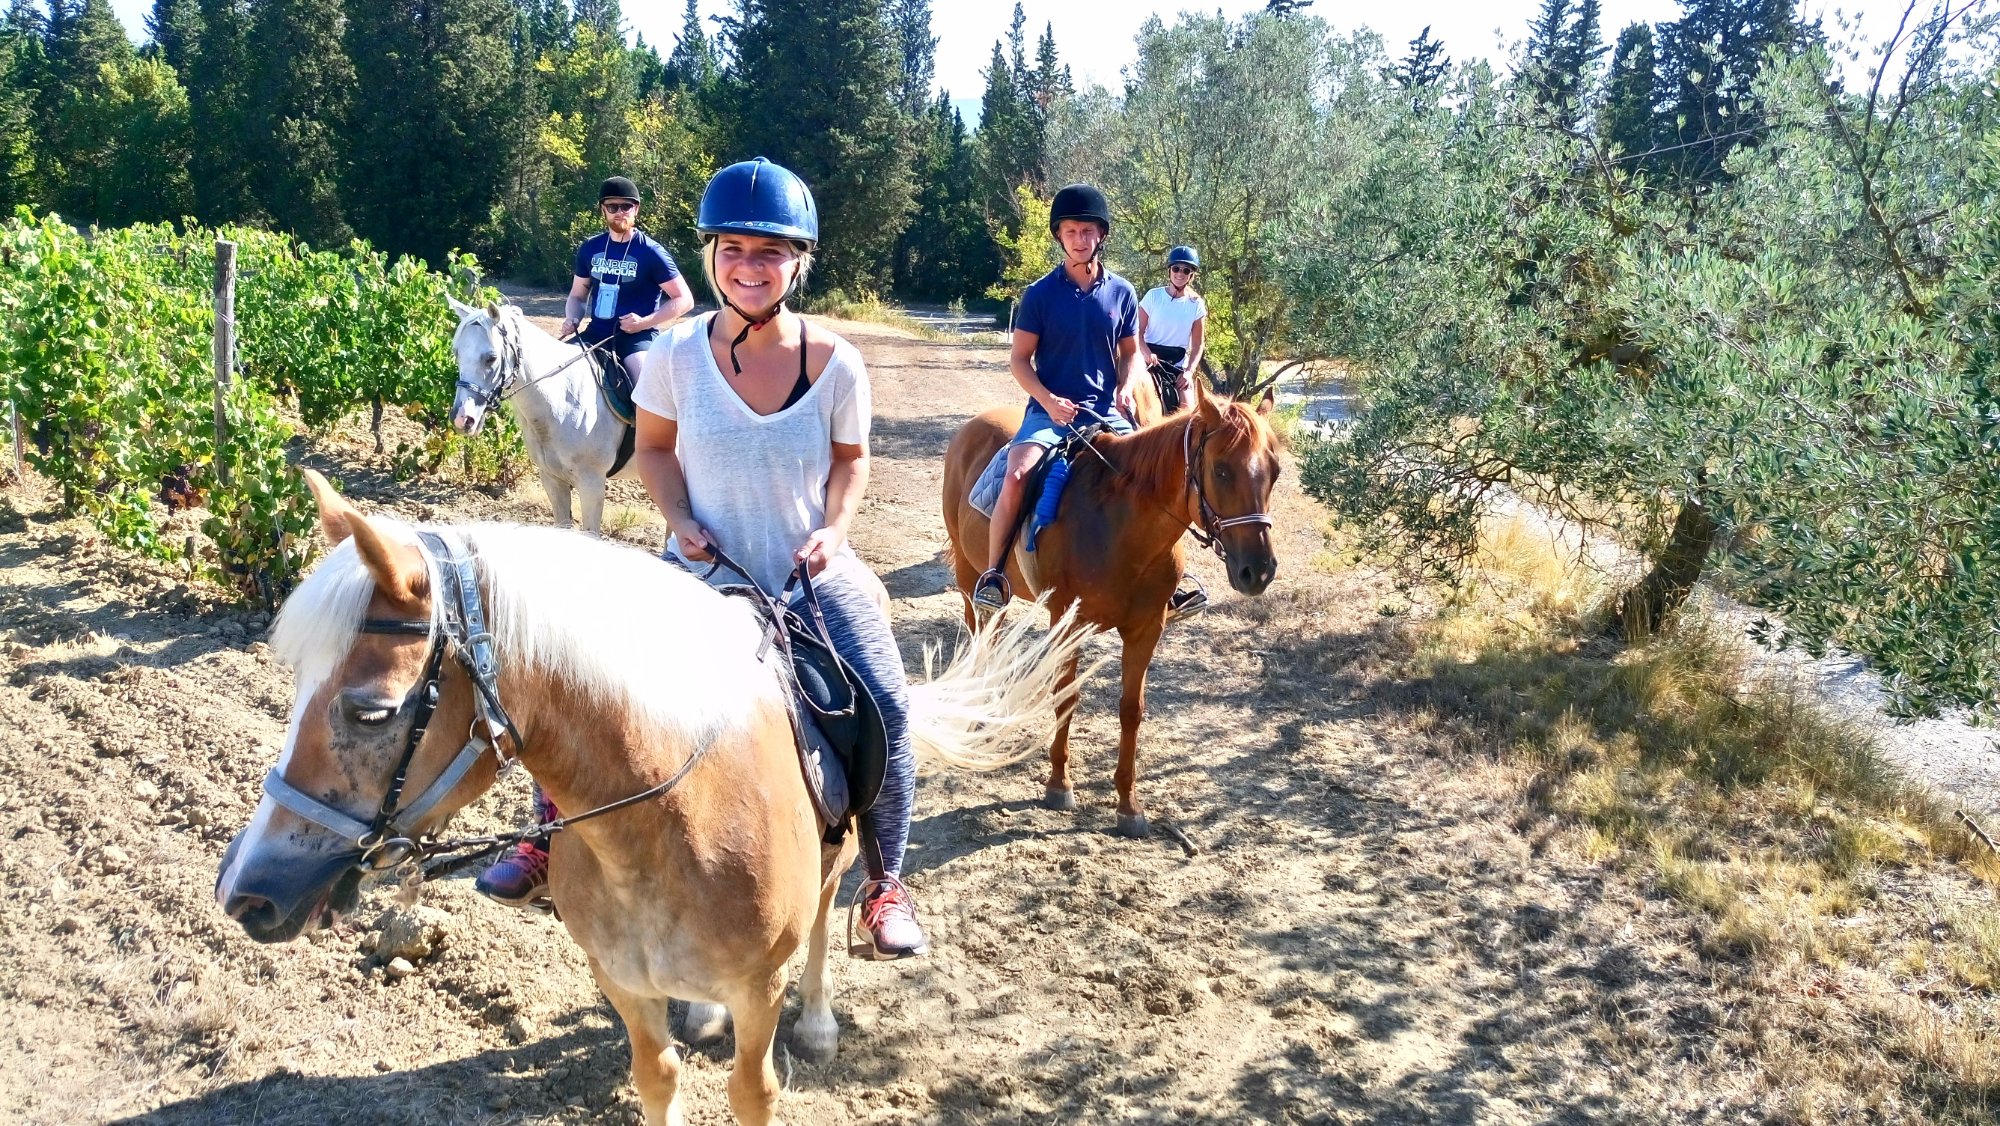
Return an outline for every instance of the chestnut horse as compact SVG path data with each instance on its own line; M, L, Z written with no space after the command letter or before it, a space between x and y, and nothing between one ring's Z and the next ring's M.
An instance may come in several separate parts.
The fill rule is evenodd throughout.
M780 1087L771 1056L793 952L810 943L793 1043L811 1060L830 1059L837 1037L826 963L829 909L855 847L831 848L802 780L789 709L789 668L765 643L764 622L746 600L723 596L686 572L632 548L561 530L503 525L421 528L360 512L307 470L332 552L287 601L273 631L273 647L298 673L287 739L252 820L226 851L216 889L220 904L257 941L283 942L354 907L362 875L440 850L432 834L495 781L503 761L518 760L573 821L552 840L550 886L561 918L629 1032L634 1080L649 1124L679 1123L678 1062L667 1023L669 996L727 1006L737 1037L728 1098L739 1122L767 1124ZM1008 745L1057 719L1055 685L1087 632L1060 627L1045 637L992 629L976 636L935 680L910 687L911 732L921 759L970 768L994 768L1032 753ZM588 821L582 812L638 799Z
M1231 587L1247 596L1263 593L1277 568L1266 510L1280 470L1278 437L1265 421L1272 404L1267 397L1257 410L1207 394L1196 379L1196 400L1180 412L1124 436L1100 434L1091 442L1099 457L1083 451L1074 458L1059 518L1039 533L1037 551L1027 553L1018 535L1006 565L1012 588L1046 598L1052 614L1075 612L1079 621L1118 632L1122 642L1117 832L1122 836L1143 837L1149 828L1136 792L1138 735L1149 663L1165 625L1167 603L1185 572L1183 533L1200 528L1224 558ZM995 453L1009 441L1023 420L1024 406L986 412L963 424L947 448L942 507L968 624L976 619L969 596L989 552L989 520L969 503L970 490ZM1050 746L1044 804L1056 809L1075 808L1069 768L1069 719L1064 716Z

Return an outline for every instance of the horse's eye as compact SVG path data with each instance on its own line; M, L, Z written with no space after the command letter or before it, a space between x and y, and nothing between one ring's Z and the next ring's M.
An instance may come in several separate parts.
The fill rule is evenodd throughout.
M356 699L352 697L343 699L343 709L347 718L358 725L371 727L385 725L398 711L398 707L394 703L371 699Z
M1232 475L1230 467L1225 464L1217 464L1214 468L1214 475L1218 481L1226 481L1230 479Z

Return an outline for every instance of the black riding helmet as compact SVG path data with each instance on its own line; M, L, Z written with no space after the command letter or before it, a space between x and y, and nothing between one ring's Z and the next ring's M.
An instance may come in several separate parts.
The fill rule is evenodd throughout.
M641 202L641 196L635 183L627 177L620 175L615 175L604 180L600 188L599 199L600 204L607 200L616 199L628 199L636 203Z
M1100 224L1107 238L1111 229L1111 212L1107 199L1099 189L1088 184L1076 183L1061 188L1051 202L1049 224L1051 235L1059 235L1060 223L1065 220L1090 220Z

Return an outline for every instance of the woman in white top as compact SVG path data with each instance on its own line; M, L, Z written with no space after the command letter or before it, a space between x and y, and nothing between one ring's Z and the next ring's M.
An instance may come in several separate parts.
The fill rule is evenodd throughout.
M1191 379L1199 364L1204 346L1206 309L1204 300L1192 287L1199 268L1199 257L1191 246L1175 246L1166 256L1169 284L1149 290L1139 305L1138 326L1140 360L1157 381L1164 409L1170 414L1192 399Z
M921 956L928 946L900 874L915 786L914 755L907 728L907 679L886 611L876 598L879 584L855 555L846 535L869 480L870 389L863 361L854 346L822 328L811 328L784 303L803 284L819 234L815 206L807 186L794 173L761 159L732 164L713 177L700 203L696 227L704 237L703 266L722 311L674 326L656 345L633 394L637 408L634 465L670 525L669 556L685 563L707 563L714 544L774 595L801 562L808 567L833 643L879 704L888 737L888 774L872 807L859 818L863 860L871 876L861 892L861 926L868 953L877 960ZM741 581L719 570L712 582Z

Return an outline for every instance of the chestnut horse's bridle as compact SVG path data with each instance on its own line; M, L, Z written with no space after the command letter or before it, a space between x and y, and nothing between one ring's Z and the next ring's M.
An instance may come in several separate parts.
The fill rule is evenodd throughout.
M1200 529L1190 523L1189 530L1197 541L1214 552L1218 558L1228 561L1220 538L1220 532L1232 527L1259 524L1268 527L1274 525L1271 516L1262 510L1225 518L1219 516L1209 502L1201 476L1197 471L1198 460L1215 431L1205 431L1199 447L1193 443L1193 429L1198 413L1191 414L1184 430L1183 445L1189 484L1197 497Z
M1183 431L1183 448L1186 465L1187 488L1195 494L1197 501L1198 523L1188 523L1187 529L1201 545L1208 548L1226 562L1227 558L1219 534L1228 528L1256 524L1268 527L1274 524L1269 514L1261 510L1230 517L1221 517L1207 499L1205 487L1197 468L1208 443L1214 436L1214 430L1205 431L1198 446L1193 440L1194 425L1200 416L1197 412L1191 412ZM1084 439L1079 444L1088 449L1116 476L1120 472L1086 435L1070 426L1072 436ZM1106 425L1104 418L1086 406L1078 408L1099 420L1098 425Z

